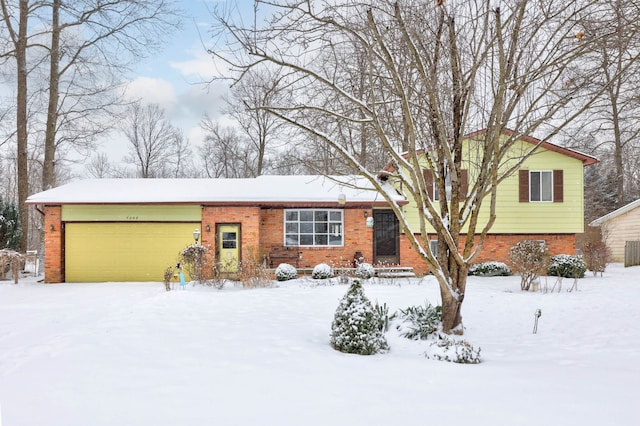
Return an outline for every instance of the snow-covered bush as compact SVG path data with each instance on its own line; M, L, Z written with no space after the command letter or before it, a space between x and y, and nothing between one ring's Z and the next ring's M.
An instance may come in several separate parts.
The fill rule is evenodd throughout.
M545 246L542 242L533 240L524 240L517 243L510 249L509 258L512 265L512 269L521 276L521 289L526 291L530 290L532 283L538 278L540 274L545 272L548 261L549 253Z
M356 267L355 273L356 277L357 277L364 280L364 279L368 279L374 276L375 272L374 268L371 264L367 263L358 263Z
M379 317L371 303L365 295L360 281L356 279L350 286L347 292L340 302L336 310L331 329L330 342L332 347L341 352L365 355L370 355L385 352L389 348L385 337L379 326Z
M325 263L321 263L321 264L316 265L313 269L311 274L313 279L325 279L333 277L333 270L329 265Z
M457 363L470 364L477 364L481 362L480 355L481 348L475 349L470 343L465 340L456 340L446 335L440 335L437 341L432 343L425 355L428 359L432 359Z
M208 255L209 251L209 247L198 244L192 244L183 249L180 254L181 262L190 278L195 281L201 282L205 279L207 264L210 260Z
M432 306L429 302L425 302L425 306L411 306L403 310L401 309L395 316L402 321L396 327L402 337L414 340L425 340L432 334L438 331L441 325L442 310L441 306Z
M297 277L297 271L295 267L286 263L282 263L278 265L275 271L275 276L278 281L285 281L293 279Z
M499 262L485 262L472 265L469 270L469 275L481 276L485 277L500 276L508 276L512 275L512 271L505 263Z
M564 254L551 256L551 261L547 269L547 274L551 276L557 276L567 278L583 278L586 271L585 263L581 257Z

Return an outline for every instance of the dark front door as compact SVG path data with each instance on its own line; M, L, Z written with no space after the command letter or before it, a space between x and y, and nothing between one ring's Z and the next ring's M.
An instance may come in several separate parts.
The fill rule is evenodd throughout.
M374 263L399 264L399 224L394 212L391 210L373 210L374 224Z

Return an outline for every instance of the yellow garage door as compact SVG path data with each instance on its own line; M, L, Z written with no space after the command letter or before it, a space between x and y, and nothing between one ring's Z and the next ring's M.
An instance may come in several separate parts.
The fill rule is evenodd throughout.
M70 282L137 281L162 281L165 269L176 264L181 250L194 242L193 231L200 226L196 223L66 223L65 228L65 281Z

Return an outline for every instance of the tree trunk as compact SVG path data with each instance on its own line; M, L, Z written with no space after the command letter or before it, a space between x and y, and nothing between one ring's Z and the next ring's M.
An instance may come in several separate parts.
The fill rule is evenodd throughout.
M52 4L52 24L50 56L49 93L47 118L45 134L44 157L42 177L42 189L46 190L56 186L55 177L55 164L56 132L58 116L59 86L59 49L60 37L59 14L60 4L61 0L54 0Z
M17 80L16 132L17 142L17 173L18 201L22 231L19 251L25 252L28 246L29 226L29 213L28 208L25 202L28 196L29 191L28 172L28 132L27 95L27 65L26 61L27 45L28 0L20 0L20 9L19 26L17 42L15 46L16 50Z
M454 264L449 267L448 279L450 279L451 289L445 282L440 282L441 297L442 303L442 316L443 332L447 334L455 334L462 335L464 332L462 320L461 309L465 294L466 284L468 273L468 265L461 266Z

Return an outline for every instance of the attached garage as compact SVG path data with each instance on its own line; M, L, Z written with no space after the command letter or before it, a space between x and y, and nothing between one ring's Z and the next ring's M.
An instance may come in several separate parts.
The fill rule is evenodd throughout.
M199 228L199 224L187 223L66 223L65 228L65 278L67 282L135 281L162 281L164 270L168 267L176 264L178 260L178 253L188 245L193 243L194 226Z
M67 205L62 207L62 220L64 224L64 261L65 281L71 282L134 281L162 281L165 269L176 264L181 250L194 242L193 231L200 228L201 216L201 207L196 205Z

